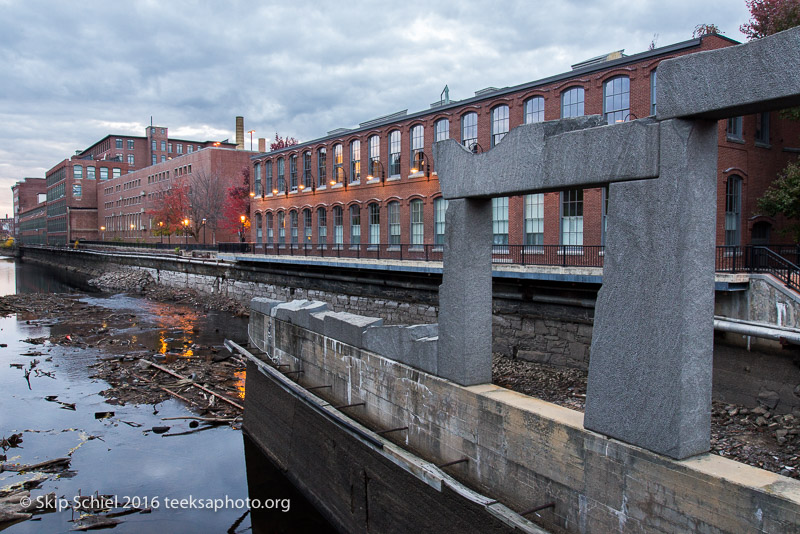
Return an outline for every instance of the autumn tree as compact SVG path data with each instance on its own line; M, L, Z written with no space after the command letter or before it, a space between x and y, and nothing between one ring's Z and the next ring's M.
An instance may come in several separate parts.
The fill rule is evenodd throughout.
M800 25L800 0L744 0L751 14L751 21L740 26L740 31L751 40L759 39L769 35Z
M228 229L237 233L241 241L245 240L246 233L250 226L249 216L250 208L250 166L245 166L240 170L241 183L227 188L220 227ZM241 218L244 214L245 221L243 225Z
M270 150L273 151L281 149L290 146L296 145L300 142L296 138L290 137L283 138L276 132L275 136L275 140L270 145Z
M189 186L184 177L177 177L170 181L162 182L162 186L154 192L150 206L146 211L152 222L154 235L169 236L176 232L183 227L182 221L188 217L191 202L189 196Z
M784 215L791 223L782 231L794 238L795 242L800 242L800 162L792 162L779 174L777 179L772 183L758 202L759 209L769 216L774 216L780 214Z

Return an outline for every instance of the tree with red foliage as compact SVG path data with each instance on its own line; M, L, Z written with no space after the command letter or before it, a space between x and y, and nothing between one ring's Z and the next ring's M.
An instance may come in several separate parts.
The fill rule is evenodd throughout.
M246 233L250 226L249 216L250 208L250 167L245 165L240 172L242 179L241 185L228 187L222 217L222 227L234 231L238 234L241 241L245 240ZM242 216L244 216L244 224L242 221Z
M276 132L275 137L275 141L270 144L270 150L273 151L281 149L290 146L296 145L300 142L295 138L291 137L283 138Z
M744 0L751 14L751 21L740 26L740 31L751 40L759 39L772 34L800 25L800 0Z
M171 181L167 187L155 192L153 204L146 212L153 221L153 234L160 236L169 236L183 227L182 221L189 216L190 204L189 186L184 177L177 177Z

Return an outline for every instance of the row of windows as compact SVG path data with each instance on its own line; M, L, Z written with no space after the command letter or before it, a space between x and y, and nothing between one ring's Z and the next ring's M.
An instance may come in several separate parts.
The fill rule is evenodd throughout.
M142 223L142 213L138 212L129 214L107 216L104 218L106 230L109 231L118 231L125 232L146 230Z
M769 133L770 117L769 113L759 113L755 115L755 126L754 139L757 144L763 146L769 146ZM743 142L744 138L743 125L743 116L738 116L727 119L726 135L727 139L732 141Z
M122 186L122 190L126 190L141 186L141 179L136 179L123 183Z
M254 195L259 196L301 190L314 187L312 175L315 168L317 172L316 187L334 186L345 181L351 184L359 184L362 177L362 161L361 140L357 139L349 143L349 168L344 167L344 146L340 142L332 146L333 157L332 177L327 180L327 148L323 147L316 150L316 163L312 163L312 151L306 150L301 155L295 154L277 158L274 163L269 159L254 164ZM400 130L394 130L388 133L388 161L384 168L380 152L380 138L377 134L367 138L367 179L372 179L388 172L389 179L401 176L402 134ZM617 76L604 82L603 112L609 124L630 120L630 79L626 76ZM409 129L409 170L413 174L424 169L426 164L424 152L424 126L418 123ZM508 132L510 112L508 105L502 104L490 109L490 147L496 146ZM561 93L561 117L573 117L584 115L584 87L569 87ZM475 150L478 140L478 113L469 110L460 117L460 141L465 146ZM524 101L525 124L544 121L545 99L539 95ZM445 118L434 122L434 142L450 139L450 120ZM302 157L302 172L299 171L299 157ZM286 173L286 159L288 159L288 183ZM651 79L655 83L655 70Z
M82 165L73 165L73 179L84 179L84 169ZM86 166L86 173L85 178L89 180L95 180L97 177L97 168L94 166ZM101 181L108 180L109 178L109 167L99 167L99 177ZM121 169L117 168L112 168L111 178L117 178L121 176Z
M122 149L123 147L123 139L118 138L116 139L115 140L115 145L116 149ZM127 149L129 150L133 150L134 148L134 140L132 139L128 139L127 142Z
M142 204L144 196L138 195L137 196L124 198L113 201L110 203L115 207L122 207Z
M157 183L166 180L170 179L170 170L165 170L167 171L160 172L153 175L149 175L147 178L148 180L148 184L153 183Z
M61 198L65 197L66 191L64 182L62 182L54 187L48 189L46 195L47 202L50 203Z
M64 180L66 175L66 171L64 167L62 167L52 172L46 176L46 185L48 188L57 183Z
M160 151L169 153L173 153L173 143L162 140L160 142ZM184 145L181 143L176 143L174 153L183 154L183 149ZM158 150L159 145L157 140L151 140L151 147L152 151ZM186 147L186 153L192 153L195 149L195 145L187 144ZM196 149L201 150L201 145L197 145ZM117 146L117 148L121 148L121 146ZM166 156L162 156L164 159Z
M67 226L66 222L66 218L62 218L55 220L47 220L47 232L49 233L62 232L66 232L66 228Z
M384 210L389 245L400 244L401 232L400 203L392 200L383 210L378 203L367 204L366 239L362 240L362 211L360 205L352 205L346 210L341 206L332 207L333 229L333 245L344 245L344 213L348 212L349 244L354 245L364 243L372 245L382 244L381 218ZM583 189L564 190L560 195L560 245L583 246ZM524 245L544 245L544 193L524 195ZM287 214L283 211L255 214L256 242L264 242L262 220L266 229L266 244L274 244L276 235L272 224L277 221L277 244L286 244ZM509 197L492 198L492 223L493 245L509 245ZM409 237L411 245L421 245L424 241L424 205L420 199L410 201ZM446 200L438 197L434 202L434 244L444 244ZM322 207L316 209L318 245L328 244L328 213L326 208ZM289 210L288 215L289 235L290 243L297 244L299 237L299 210ZM310 243L312 236L312 209L302 209L304 243ZM606 227L607 190L604 190L602 225L604 235Z

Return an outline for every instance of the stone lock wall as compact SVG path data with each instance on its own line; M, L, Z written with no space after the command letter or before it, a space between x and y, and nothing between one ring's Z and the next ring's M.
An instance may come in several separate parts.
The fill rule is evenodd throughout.
M290 370L303 370L298 379L304 388L330 384L331 388L314 391L334 405L366 403L346 412L376 430L407 426L409 430L396 434L395 442L436 464L467 457L468 461L446 469L453 477L518 512L554 500L555 508L541 512L540 526L559 532L592 533L629 532L795 532L800 521L800 482L707 453L677 461L583 429L583 414L489 384L465 387L338 339L341 329L325 330L308 319L320 313L313 303L293 306L293 311L275 311L285 306L272 301L254 304L251 316L251 340ZM350 322L363 337L369 336L368 317ZM249 432L269 432L269 427L245 428ZM309 308L309 317L303 318L302 308ZM352 338L352 329L342 337ZM322 477L317 471L308 476ZM308 321L310 328L299 325Z

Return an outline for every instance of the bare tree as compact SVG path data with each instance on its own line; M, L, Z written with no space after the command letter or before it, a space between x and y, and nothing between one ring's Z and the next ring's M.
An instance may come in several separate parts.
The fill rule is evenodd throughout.
M194 237L199 237L205 223L207 233L209 231L213 237L220 226L225 200L228 181L216 171L206 172L202 170L195 172L192 176L188 190L189 208L188 218L190 219Z

